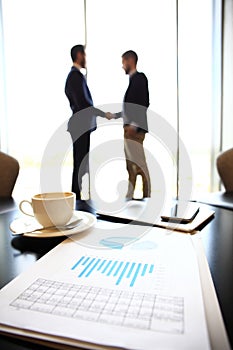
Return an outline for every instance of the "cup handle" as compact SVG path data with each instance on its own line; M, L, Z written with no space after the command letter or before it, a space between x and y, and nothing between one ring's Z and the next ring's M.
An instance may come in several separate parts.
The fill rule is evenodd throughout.
M33 217L34 217L34 215L27 212L23 209L23 204L26 203L30 204L30 205L32 209L32 203L31 202L27 200L24 200L20 202L19 207L19 208L23 214L24 213L26 215Z

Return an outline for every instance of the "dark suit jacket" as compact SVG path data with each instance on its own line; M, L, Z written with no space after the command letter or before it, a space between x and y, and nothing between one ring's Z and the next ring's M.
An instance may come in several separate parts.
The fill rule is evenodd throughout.
M87 85L86 80L82 73L77 68L73 66L70 71L66 80L65 89L65 93L69 101L73 114L68 123L68 131L77 138L78 137L85 132L89 131L93 131L97 128L96 121L96 116L100 116L105 117L105 113L97 108L93 107L93 103L92 99L91 94Z
M124 97L123 104L123 111L116 114L116 118L123 117L124 125L131 124L137 124L139 132L148 132L147 113L147 109L149 106L149 97L148 82L147 78L144 73L136 72L130 77L130 81Z

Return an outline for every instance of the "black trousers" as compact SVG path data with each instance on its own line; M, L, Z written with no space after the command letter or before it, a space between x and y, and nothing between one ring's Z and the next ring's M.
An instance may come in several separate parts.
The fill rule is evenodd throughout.
M77 140L73 140L73 165L72 186L72 192L76 193L76 199L81 199L81 194L82 178L87 172L89 175L89 160L90 138L90 132L88 131L80 136Z

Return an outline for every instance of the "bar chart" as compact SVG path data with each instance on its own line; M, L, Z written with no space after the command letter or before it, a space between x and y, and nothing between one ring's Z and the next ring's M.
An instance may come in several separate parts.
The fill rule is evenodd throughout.
M109 259L103 259L98 257L84 256L83 254L71 268L71 270L77 274L77 278L85 278L97 276L103 276L107 278L113 278L116 286L120 286L123 281L128 283L129 287L133 287L137 281L141 280L143 283L143 278L150 276L155 272L155 265L152 263L143 263L139 262Z

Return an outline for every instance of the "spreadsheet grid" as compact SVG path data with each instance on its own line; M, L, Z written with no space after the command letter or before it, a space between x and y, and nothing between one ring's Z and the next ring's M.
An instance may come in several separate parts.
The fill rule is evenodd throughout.
M184 301L183 297L169 296L135 291L119 290L62 282L39 278L23 291L17 298L12 301L10 305L18 309L23 309L48 314L101 323L106 323L124 327L136 328L145 330L166 332L173 333L184 333Z

